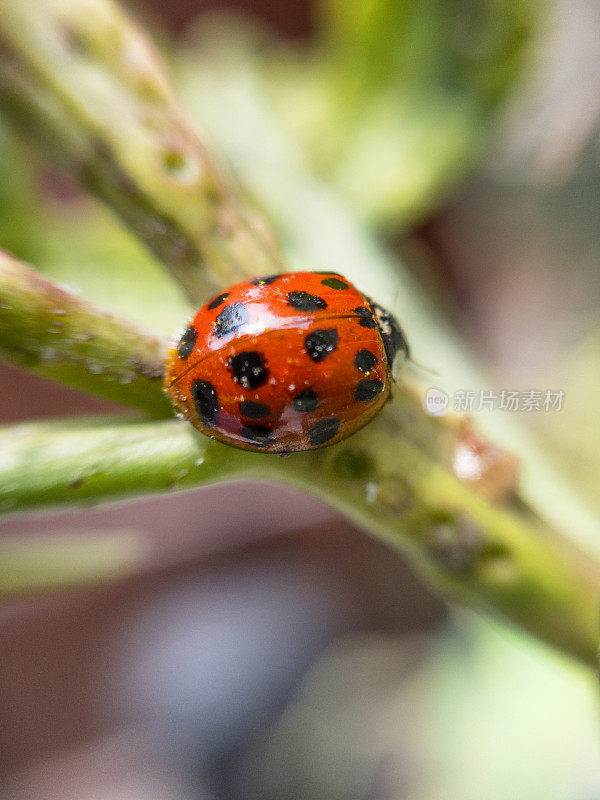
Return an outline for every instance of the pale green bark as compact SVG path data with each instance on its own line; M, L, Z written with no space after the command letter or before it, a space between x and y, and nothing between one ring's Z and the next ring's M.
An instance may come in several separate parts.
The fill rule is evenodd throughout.
M195 305L240 277L282 271L280 254L265 224L239 204L221 174L187 124L168 79L150 42L119 7L108 0L0 0L0 104L25 134L32 136L80 180L116 209L133 230L169 267Z
M234 450L199 435L189 425L175 421L35 423L0 430L0 510L9 513L55 505L108 500L232 479L264 478L297 484L316 494L377 535L403 550L422 574L443 593L503 615L531 633L590 664L595 659L600 573L598 560L582 554L515 499L510 508L485 501L456 478L450 465L460 433L449 418L433 419L425 414L416 395L406 386L369 427L335 447L284 459ZM195 303L242 277L286 270L265 227L240 209L223 179L189 128L150 44L110 0L0 0L0 76L4 84L0 101L11 117L118 211L135 231L168 265ZM7 257L3 257L0 287L8 299L0 299L0 347L3 355L46 376L137 407L157 417L168 413L160 382L162 344L67 294ZM389 286L381 269L370 283Z
M21 262L0 251L0 356L43 376L116 402L136 407L154 417L171 416L172 410L161 389L166 343L52 283Z
M479 498L431 459L405 433L389 437L389 420L382 416L371 427L337 446L284 459L232 449L199 434L184 422L96 422L92 421L33 423L0 429L0 504L5 513L51 505L112 500L151 492L183 489L223 480L273 479L305 487L393 546L402 550L421 574L444 595L499 614L548 643L589 664L595 663L600 565L523 512L501 509ZM410 413L410 396L396 401Z

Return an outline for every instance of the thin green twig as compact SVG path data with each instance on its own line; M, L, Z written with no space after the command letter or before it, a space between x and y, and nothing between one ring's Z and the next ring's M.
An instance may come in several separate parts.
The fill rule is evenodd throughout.
M389 419L381 416L369 429L334 447L291 457L284 462L277 457L234 450L198 434L187 424L179 421L110 423L93 421L34 423L0 429L0 501L3 511L122 498L149 492L185 489L225 479L260 479L282 481L305 487L408 555L415 567L443 594L500 614L532 634L590 665L594 663L596 652L600 565L525 513L501 509L483 500L430 458L404 434L389 437Z
M21 262L0 251L0 356L43 376L122 404L134 406L154 417L172 416L172 410L161 389L166 343L152 335L57 286Z
M135 233L163 260L186 291L193 305L199 305L208 295L243 277L282 271L280 253L265 223L243 208L188 125L152 44L118 6L107 0L0 0L0 104L17 127L53 154L77 178L118 211Z
M0 433L0 510L11 512L52 505L106 500L230 479L260 478L290 482L314 492L387 541L404 550L428 580L446 594L498 612L535 635L590 664L595 661L600 566L516 502L510 509L485 501L457 479L450 468L458 432L448 420L427 418L415 395L403 387L380 416L362 432L335 447L286 459L232 450L197 434L189 425L172 420L160 422L41 423L2 429ZM281 260L265 227L239 208L221 176L189 129L150 44L110 0L0 0L0 76L4 83L1 103L11 116L120 213L140 237L162 257L195 303L244 275L282 271ZM12 359L48 376L134 405L158 416L168 413L157 373L134 369L132 382L121 370L133 353L146 353L151 365L162 345L129 328L129 340L121 324L57 290L9 259L4 261L7 295L1 346ZM62 296L73 327L56 324ZM102 318L105 324L104 339L84 339ZM370 281L390 288L383 268ZM44 348L60 343L54 360Z
M3 539L0 543L0 595L5 597L36 592L44 592L54 588L62 590L67 586L76 586L121 579L140 570L148 562L148 550L140 533L129 531L111 531L95 535L75 535L35 538Z

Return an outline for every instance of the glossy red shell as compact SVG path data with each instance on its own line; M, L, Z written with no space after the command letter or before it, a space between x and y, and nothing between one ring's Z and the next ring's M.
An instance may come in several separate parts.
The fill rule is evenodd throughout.
M253 451L288 453L334 444L364 426L382 408L390 392L390 367L381 330L371 302L348 281L338 273L316 273L300 272L239 283L201 307L177 344L168 354L165 387L174 405L199 430L230 445Z

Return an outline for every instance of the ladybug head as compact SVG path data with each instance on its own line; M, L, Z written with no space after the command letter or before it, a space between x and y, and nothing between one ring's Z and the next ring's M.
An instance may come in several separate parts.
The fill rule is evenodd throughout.
M410 357L409 347L405 336L402 329L393 315L384 309L376 303L372 303L373 310L375 315L384 345L387 357L394 379L397 380L405 363Z

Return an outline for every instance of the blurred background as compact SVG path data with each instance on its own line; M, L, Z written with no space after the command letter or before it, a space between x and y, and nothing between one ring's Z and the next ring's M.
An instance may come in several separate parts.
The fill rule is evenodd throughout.
M590 800L600 797L600 740L597 687L589 673L510 629L435 598L398 555L302 493L264 483L217 487L115 506L14 518L1 522L4 541L70 555L80 544L129 546L133 565L126 576L90 587L61 587L19 594L0 608L0 790L8 800L162 800L196 798L267 800L501 800ZM291 175L307 175L314 192L330 193L407 268L463 337L494 385L508 390L549 389L566 392L561 414L527 414L524 422L577 493L600 512L596 478L600 464L600 201L600 6L593 0L536 3L513 0L226 0L142 0L128 4L165 52L186 106L228 169L287 238L286 219L272 211L277 204L303 213ZM108 212L17 139L0 119L0 244L54 278L130 316L152 314L155 329L170 335L187 315L186 303L158 266ZM0 423L87 413L125 413L118 408L0 364Z

